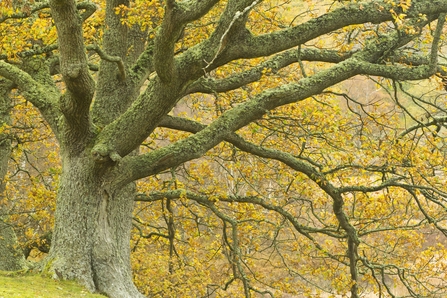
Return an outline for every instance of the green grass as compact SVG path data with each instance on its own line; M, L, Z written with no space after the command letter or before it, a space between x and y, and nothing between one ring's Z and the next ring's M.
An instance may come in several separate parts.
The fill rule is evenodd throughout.
M97 294L92 294L87 290L75 282L73 281L59 281L44 277L40 275L29 273L24 274L16 273L14 274L0 271L0 298L20 297L23 298L42 298L65 297L71 297L78 298L76 297L92 298L94 297L99 298L104 296Z

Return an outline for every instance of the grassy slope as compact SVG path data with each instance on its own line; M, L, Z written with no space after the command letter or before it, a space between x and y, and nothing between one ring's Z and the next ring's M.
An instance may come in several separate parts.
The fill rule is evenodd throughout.
M42 298L65 297L70 297L99 298L104 296L96 294L90 294L86 289L72 281L58 281L38 275L32 274L12 274L0 271L0 298L18 297L25 298Z

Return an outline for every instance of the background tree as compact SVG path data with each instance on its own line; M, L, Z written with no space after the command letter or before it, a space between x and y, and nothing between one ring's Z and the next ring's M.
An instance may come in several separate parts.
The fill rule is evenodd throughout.
M316 7L312 1L128 1L84 2L55 0L23 4L17 7L6 1L1 4L2 55L0 75L14 83L23 97L38 109L59 142L62 165L51 245L43 270L63 279L77 279L93 291L100 291L112 297L141 297L131 279L130 243L134 200L153 203L134 216L138 233L133 239L160 237L167 241L133 246L134 250L167 247L169 280L159 290L143 289L150 294L168 295L200 262L187 260L199 244L213 243L203 256L223 254L228 263L226 281L200 289L202 296L223 288L249 297L254 291L273 295L274 291L311 293L319 284L321 290L358 296L366 290L393 294L391 283L400 282L408 295L439 295L446 286L433 275L442 271L443 248L424 248L408 252L405 247L422 239L415 229L434 228L444 234L444 154L440 132L445 122L443 100L430 94L417 94L402 82L433 78L446 72L438 60L442 41L447 1L374 1L341 3L329 2ZM339 83L362 74L376 81L390 100L364 102L346 93ZM262 268L263 262L278 270L278 275L269 277L251 270ZM182 225L195 223L197 235L190 237L190 230ZM135 196L135 181L150 177L138 186L141 193ZM424 110L424 119L419 119L411 106ZM179 254L178 243L188 244ZM218 230L221 242L211 237ZM283 273L294 279L284 282ZM208 158L190 162L208 153ZM252 235L255 226L261 233ZM172 135L169 131L186 132Z
M19 270L25 268L25 260L18 246L16 235L11 224L7 219L5 201L6 176L8 165L8 161L11 154L11 143L10 136L7 132L10 125L10 111L11 105L10 92L12 89L13 84L5 79L0 81L1 86L0 89L0 154L0 236L0 253L1 257L0 264L0 270Z
M56 195L54 193L59 171L57 163L57 147L51 133L39 116L38 111L29 104L15 92L11 92L14 86L11 82L3 80L2 117L3 121L1 134L2 164L1 171L2 177L1 192L2 198L1 202L2 230L3 235L1 239L3 243L2 248L10 251L2 254L3 261L1 262L3 270L16 270L27 267L23 257L27 258L34 247L44 252L48 252L52 219L54 204L47 201ZM8 113L14 109L12 116ZM19 235L18 243L15 233Z

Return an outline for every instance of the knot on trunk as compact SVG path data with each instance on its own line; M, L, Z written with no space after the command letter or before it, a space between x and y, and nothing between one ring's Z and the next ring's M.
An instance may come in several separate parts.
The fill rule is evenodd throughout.
M91 152L92 155L96 163L103 163L111 161L116 162L118 162L122 157L115 151L110 148L109 148L104 145L99 145L101 146L95 146Z

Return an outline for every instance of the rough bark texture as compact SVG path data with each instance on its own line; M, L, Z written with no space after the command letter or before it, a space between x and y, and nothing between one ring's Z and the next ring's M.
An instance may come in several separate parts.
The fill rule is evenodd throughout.
M79 280L91 290L101 292L113 297L139 297L140 295L131 281L130 260L130 240L131 218L133 206L133 197L128 195L132 191L131 186L118 190L114 189L109 180L94 163L90 154L82 154L73 158L65 156L63 160L63 169L58 196L55 226L50 254L47 261L50 270L54 270L55 277L60 277Z
M57 205L51 252L47 259L47 270L59 278L79 280L91 290L106 294L111 297L142 297L132 282L130 259L130 237L134 187L133 183L117 188L109 171L115 165L109 158L98 162L98 158L90 152L96 133L91 118L95 119L96 125L102 127L110 123L127 108L132 99L128 95L128 90L132 87L119 72L115 63L102 61L100 69L95 103L90 116L90 106L93 94L91 90L91 78L86 72L85 56L83 52L82 31L78 30L76 36L66 35L66 16L76 19L76 13L59 5L63 2L74 8L73 1L54 2L52 6L56 20L60 19L58 30L61 40L65 38L73 45L69 48L61 49L62 58L61 65L66 67L62 72L68 91L62 103L65 123L62 134L62 155L63 169L57 199ZM104 49L107 55L116 55L124 60L127 49L126 34L127 28L121 24L119 17L114 12L114 8L127 1L113 1L108 3L106 21L108 28L105 34ZM73 73L74 66L79 68Z
M115 9L118 5L129 5L128 0L115 0L107 1L102 60L96 83L90 73L81 23L89 16L80 14L75 0L50 0L51 15L57 28L60 59L60 69L66 89L63 95L54 87L47 93L49 83L32 74L4 61L0 61L0 74L15 82L26 98L39 108L59 138L63 163L52 243L45 270L57 278L79 280L91 290L104 293L111 297L142 297L132 283L129 245L134 194L134 181L160 172L200 156L222 141L234 139L234 132L279 106L299 102L320 93L325 89L358 74L381 75L389 78L420 79L428 77L436 72L436 60L430 60L429 65L415 67L390 65L382 63L393 50L410 42L415 35L391 32L389 36L361 44L356 52L344 53L306 49L301 53L296 50L313 39L352 24L393 22L388 1L380 2L382 9L378 9L377 2L366 4L353 3L302 24L255 37L247 28L248 14L259 2L251 0L229 0L210 37L180 54L175 53L176 43L186 25L203 16L219 1L214 0L192 1L165 1L165 15L153 40L145 41L130 49L128 29L122 23ZM135 157L135 150L166 118L179 99L193 92L226 92L258 80L266 67L277 70L305 59L312 61L328 61L336 64L311 76L261 92L224 113L212 123L195 130L195 134L168 146ZM352 267L357 263L357 238L343 209L343 198L321 178L313 166L302 162L297 165L279 153L268 156L271 152L250 149L250 153L268 158L275 158L320 183L320 187L332 197L340 225L350 237L350 254ZM216 81L209 75L211 71L236 59L261 57L275 55L260 67ZM447 11L447 1L420 0L406 13L410 18L425 14L429 16L426 22L418 21L415 26L425 26L441 12ZM358 297L357 289L355 285L351 290L352 297ZM357 281L357 271L351 270L352 281Z
M11 224L7 222L7 218L2 216L0 219L0 270L7 271L16 271L21 270L26 268L26 262L23 254L19 247L17 242L17 238L13 228Z

